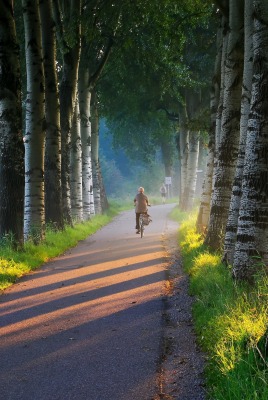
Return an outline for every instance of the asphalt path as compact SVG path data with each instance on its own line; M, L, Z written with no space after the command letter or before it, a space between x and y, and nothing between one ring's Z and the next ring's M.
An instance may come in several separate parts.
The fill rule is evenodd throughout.
M149 400L157 398L158 389L158 370L163 332L163 303L166 274L167 255L164 243L178 226L168 219L168 214L175 205L160 205L151 207L149 211L153 221L146 229L142 239L135 232L135 215L134 210L123 212L110 223L63 255L45 264L39 269L23 278L0 297L0 399L11 400Z

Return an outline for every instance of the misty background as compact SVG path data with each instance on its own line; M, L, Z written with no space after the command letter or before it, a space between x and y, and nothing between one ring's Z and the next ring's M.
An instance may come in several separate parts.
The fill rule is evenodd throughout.
M100 138L100 163L102 167L102 172L106 193L109 198L129 200L133 198L139 186L143 186L147 194L153 196L160 196L160 188L165 179L165 172L160 149L156 149L154 158L147 163L135 160L128 156L123 148L115 146L113 142L113 134L106 125L104 118L100 122L99 140ZM179 199L180 192L179 171L179 158L175 156L173 161L172 180L172 184L169 188L169 197L174 197ZM197 175L196 198L200 198L204 176L205 163L206 157L206 149L200 152L200 157Z

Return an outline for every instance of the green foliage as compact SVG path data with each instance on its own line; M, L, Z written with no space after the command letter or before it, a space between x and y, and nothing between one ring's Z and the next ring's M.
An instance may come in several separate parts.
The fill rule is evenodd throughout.
M102 106L102 115L107 119L109 127L113 133L115 146L119 145L127 151L129 156L135 157L145 161L150 161L163 140L172 142L175 130L174 123L170 118L178 115L179 107L184 101L183 87L205 87L208 91L208 80L204 76L211 76L209 66L213 65L211 52L207 48L211 48L214 39L210 33L210 27L209 23L213 7L210 1L182 1L177 3L171 0L160 1L144 1L126 2L122 4L122 12L114 48L104 75L98 88ZM206 121L201 120L201 129L207 126ZM207 114L202 109L202 117Z
M196 215L191 215L180 227L179 240L182 251L184 267L190 275L190 291L196 298L193 310L196 331L198 335L199 342L203 349L208 355L206 373L209 397L214 400L248 400L259 399L264 400L268 398L268 316L267 312L268 278L262 273L260 278L256 282L255 286L249 286L233 281L229 270L221 263L219 255L210 253L204 246L202 236L196 233L195 226Z

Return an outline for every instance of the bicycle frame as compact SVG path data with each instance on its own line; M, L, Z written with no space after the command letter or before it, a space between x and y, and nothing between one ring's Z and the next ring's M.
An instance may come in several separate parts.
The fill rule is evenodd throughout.
M142 239L145 227L144 223L143 216L147 214L148 213L141 213L139 219L140 234Z

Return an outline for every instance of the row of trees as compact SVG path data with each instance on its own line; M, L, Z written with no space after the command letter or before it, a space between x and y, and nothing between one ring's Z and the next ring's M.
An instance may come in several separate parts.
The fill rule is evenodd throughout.
M17 243L22 244L25 237L38 241L44 238L46 222L61 230L65 223L89 219L92 214L102 212L107 203L100 172L98 144L99 119L101 114L116 127L115 138L119 144L127 142L137 154L147 155L160 146L163 151L166 168L166 175L170 176L171 156L169 141L175 126L170 123L184 87L193 87L198 83L187 59L189 53L186 49L201 22L203 32L209 30L205 26L212 9L210 2L182 1L179 5L170 0L160 1L138 0L134 2L122 0L109 3L103 0L69 0L23 0L15 3L15 10L12 0L0 1L1 26L0 49L0 149L0 237L11 233ZM126 114L132 115L126 124ZM129 130L130 119L134 129Z
M209 133L207 170L197 224L205 236L206 244L216 250L221 250L227 263L233 265L234 277L250 279L260 265L267 265L267 64L267 36L268 6L266 0L216 0L216 8L210 1L188 0L176 4L173 0L151 1L147 0L107 2L103 0L76 1L52 0L22 0L14 9L12 0L0 2L1 25L0 52L0 237L12 233L16 242L22 244L24 238L43 240L46 222L61 230L67 222L87 220L92 214L102 212L107 203L100 170L98 134L100 117L104 118L114 136L114 145L123 147L128 155L147 162L161 149L165 168L165 176L172 176L172 161L176 149L180 164L180 206L184 211L193 207L199 151ZM217 41L217 51L214 72L212 60ZM212 89L209 97L209 84L212 80ZM215 25L220 20L217 36Z
M213 82L211 102L212 116L210 134L210 142L206 176L198 221L199 231L206 230L205 243L213 249L223 251L223 260L232 265L234 276L239 279L251 279L263 269L267 269L268 255L268 110L267 102L268 94L268 2L264 0L217 0L221 21L218 32L217 53Z
M159 139L164 131L164 146L176 141L181 168L179 172L181 184L180 205L182 210L192 209L194 198L199 149L204 141L204 130L209 132L207 167L197 225L198 229L205 235L205 243L214 250L222 252L224 261L232 266L233 274L236 278L249 280L267 266L267 177L268 171L267 132L267 6L266 0L250 1L242 1L220 0L216 2L215 14L205 13L210 19L209 29L205 27L206 18L202 18L198 26L191 25L186 34L184 51L179 52L183 56L184 64L176 63L178 68L174 71L170 63L161 70L161 78L154 82L155 76L149 74L146 66L138 72L139 76L151 77L152 81L142 83L138 99L142 99L142 105L133 95L133 91L126 90L123 97L130 93L130 99L134 104L131 121L124 117L125 104L121 104L119 114L111 107L113 114L110 119L119 133L120 143L129 148L125 134L126 129L139 131L139 122L145 118L149 148L155 148L156 134ZM172 166L171 153L162 149L167 177ZM211 47L214 38L217 49L213 76L209 66L212 60ZM208 78L212 84L210 92L210 128L207 124ZM219 22L217 36L214 37L212 19ZM143 135L137 135L136 141L129 146L137 152L135 144ZM152 122L148 123L145 116L146 108L151 113L148 118ZM158 135L156 127L151 126L157 122L160 128ZM172 125L167 126L167 121L163 117L163 112ZM149 150L146 146L144 153L148 154ZM172 82L178 82L177 88ZM158 143L161 147L161 138Z
M187 2L188 9L181 7L180 12L172 23L163 22L163 11L161 17L161 44L154 35L157 31L158 21L155 15L151 26L146 29L140 26L132 40L132 45L124 49L116 60L117 68L113 68L108 75L108 79L102 79L99 86L102 103L102 113L107 119L107 123L114 136L114 145L123 147L130 158L149 163L155 156L156 149L160 149L164 166L164 176L173 176L176 181L180 182L180 207L187 211L193 208L196 185L196 178L197 168L203 156L203 150L206 146L209 117L209 90L215 54L215 42L216 16L215 9L210 2L203 2L197 6L197 2ZM174 171L174 164L175 156L179 161L179 170ZM181 28L175 34L172 29L177 25ZM162 24L170 26L170 30L163 29ZM108 67L112 68L114 64L110 63ZM119 94L114 98L113 93Z

